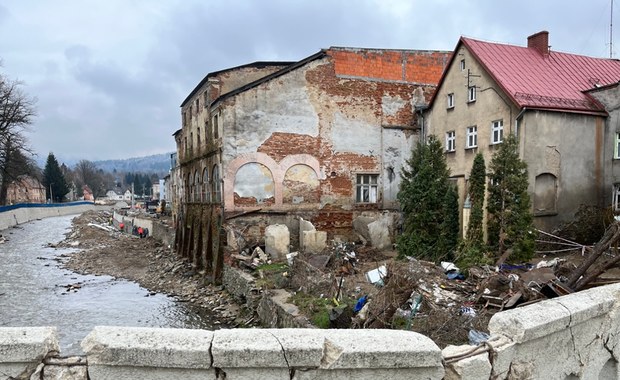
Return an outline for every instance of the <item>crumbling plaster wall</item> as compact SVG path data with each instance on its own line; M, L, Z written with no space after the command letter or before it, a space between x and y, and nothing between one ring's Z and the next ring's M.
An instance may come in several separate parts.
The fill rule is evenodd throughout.
M401 52L372 52L366 55L356 51L347 53L345 63L353 57L361 57L359 65L367 61L373 61L362 71L353 71L354 65L344 65L332 58L343 51L329 51L327 56L310 62L277 78L259 85L223 101L218 107L223 127L222 159L225 209L227 213L240 212L255 209L290 212L312 210L315 215L304 215L321 230L327 230L332 236L350 230L355 216L385 208L397 209L396 195L400 181L400 171L419 135L415 107L426 102L430 97L433 86L406 82L403 73L412 78L403 67L407 67L407 55ZM356 174L378 175L378 198L376 203L356 203ZM379 78L390 70L372 71L393 55L395 56L393 69L401 76L398 80ZM440 59L431 54L421 54L422 59ZM437 78L421 77L413 79L433 82ZM247 176L252 170L256 176Z
M354 237L352 222L357 215L378 212L385 208L397 209L396 197L400 168L418 137L415 107L428 101L450 53L332 48L305 61L281 75L220 98L208 108L194 109L182 131L176 135L181 163L181 188L186 203L177 212L179 224L176 249L198 265L205 265L212 260L204 259L207 238L222 243L221 237L206 237L196 230L215 223L205 219L205 215L217 216L214 210L217 202L210 196L188 197L195 185L190 187L192 179L199 178L204 182L205 168L210 176L207 181L213 182L213 169L217 164L221 174L223 214L216 217L226 223L227 218L238 218L239 214L259 211L273 219L274 214L289 213L311 220L318 229L347 238ZM212 101L215 93L226 95L221 84L246 84L247 72L239 83L235 81L236 70L229 70L210 77L184 102L183 113L192 104L203 103L205 90ZM377 202L356 203L356 182L358 173L377 175ZM218 118L219 138L214 138L215 114ZM294 231L298 226L288 222L289 229ZM218 258L222 249L219 244L219 251L212 250ZM245 238L253 239L255 231Z
M235 176L240 167L254 160L268 168L276 186L274 205L281 209L284 205L279 187L283 176L292 165L301 164L312 167L319 182L319 206L334 205L351 210L355 205L355 173L379 174L381 184L389 167L391 191L387 194L394 200L400 166L410 150L416 134L395 129L384 132L382 127L394 123L400 127L411 128L415 104L425 102L425 91L413 91L413 85L339 78L335 73L333 64L328 57L310 63L279 78L239 94L220 107L225 127L223 141L224 189L235 189ZM225 194L226 210L237 210L233 194ZM383 157L389 160L384 171ZM294 208L303 207L303 202L298 202ZM288 158L287 167L281 166Z

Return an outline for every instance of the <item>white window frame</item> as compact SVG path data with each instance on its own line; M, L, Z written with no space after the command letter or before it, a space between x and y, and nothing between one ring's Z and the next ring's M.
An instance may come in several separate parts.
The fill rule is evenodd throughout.
M617 183L613 185L612 194L612 206L614 211L620 211L620 183Z
M454 152L456 149L456 135L455 131L447 131L445 137L445 146L446 152Z
M467 127L466 140L466 149L476 148L477 146L477 126L469 126L471 127Z
M465 70L465 59L461 59L460 64L460 70L463 71Z
M614 159L620 159L620 132L616 132L615 134L614 145Z
M356 174L356 203L378 203L379 196L378 191L379 189L378 182L379 175L370 173L368 174Z
M503 142L503 119L499 119L501 120L496 120L492 122L491 127L491 144L499 144Z
M468 89L468 102L475 102L476 100L476 87L474 86L469 86Z
M454 103L454 93L449 93L447 96L447 108L449 109L454 108L455 104Z

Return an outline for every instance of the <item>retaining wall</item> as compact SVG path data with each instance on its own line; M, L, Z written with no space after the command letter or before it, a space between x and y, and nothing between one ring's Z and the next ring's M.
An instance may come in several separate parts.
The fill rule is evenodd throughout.
M143 218L132 215L125 215L116 211L113 214L114 225L118 227L122 222L124 225L124 231L128 233L132 232L134 226L138 227L147 228L149 232L149 235L154 237L161 241L164 245L172 247L174 243L174 230L163 225L155 220L148 218Z
M27 222L48 217L78 214L90 210L95 209L96 206L91 202L70 202L72 203L49 204L19 204L8 206L4 206L0 207L0 231Z
M86 354L88 375L90 379L261 379L442 379L620 379L618 360L620 356L620 284L596 288L496 314L490 322L491 339L483 346L446 347L442 352L429 338L413 332L394 330L251 329L221 330L216 331L119 327L97 327L81 342ZM6 377L30 374L38 368L44 380L50 360L49 355L59 348L55 328L34 327L30 328L0 328L0 373Z

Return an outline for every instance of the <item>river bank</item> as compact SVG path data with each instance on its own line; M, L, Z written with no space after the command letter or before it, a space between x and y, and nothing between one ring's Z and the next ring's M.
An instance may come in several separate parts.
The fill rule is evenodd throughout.
M82 274L107 275L132 281L149 290L151 294L162 293L175 298L179 302L186 302L204 310L212 319L213 325L228 327L251 326L255 324L253 314L237 303L222 287L204 283L204 273L195 271L190 264L178 257L173 250L152 237L143 238L117 230L108 223L113 213L107 211L88 211L72 219L72 230L57 247L77 248L78 252L63 255L63 265L68 269Z

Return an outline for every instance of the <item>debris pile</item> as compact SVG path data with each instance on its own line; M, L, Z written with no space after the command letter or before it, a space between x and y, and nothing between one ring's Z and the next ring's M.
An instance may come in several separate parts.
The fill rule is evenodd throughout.
M295 252L295 258L289 261L290 273L289 291L325 300L330 327L347 328L396 328L417 331L428 336L441 346L471 342L476 344L485 339L489 319L494 313L571 293L592 286L620 281L620 276L610 278L608 272L620 262L620 255L615 248L620 241L620 222L613 222L602 238L593 248L541 231L538 244L546 250L530 263L502 263L497 266L482 266L470 268L464 273L452 262L436 263L413 259L395 260L396 252L381 252L362 244L335 242L318 254ZM244 266L251 271L256 267ZM247 258L239 262L246 262L251 259Z

